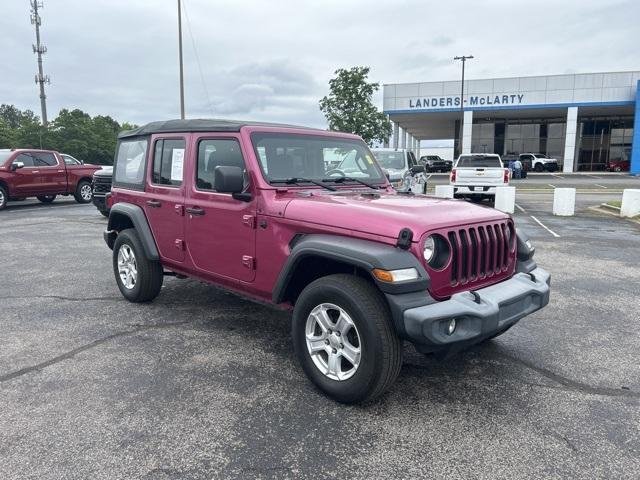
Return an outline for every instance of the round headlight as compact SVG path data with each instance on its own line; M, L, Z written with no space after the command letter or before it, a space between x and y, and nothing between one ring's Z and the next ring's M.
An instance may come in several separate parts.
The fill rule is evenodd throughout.
M433 236L428 236L424 243L424 245L423 256L425 261L428 263L433 257L435 253L436 245Z

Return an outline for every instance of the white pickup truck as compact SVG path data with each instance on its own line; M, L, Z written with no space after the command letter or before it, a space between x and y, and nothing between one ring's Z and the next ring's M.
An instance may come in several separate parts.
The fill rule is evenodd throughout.
M473 201L481 201L486 198L495 199L496 186L506 186L509 184L510 174L509 169L504 167L499 155L495 154L472 153L470 154L463 154L459 156L454 165L450 177L450 183L454 188L454 198L469 198Z

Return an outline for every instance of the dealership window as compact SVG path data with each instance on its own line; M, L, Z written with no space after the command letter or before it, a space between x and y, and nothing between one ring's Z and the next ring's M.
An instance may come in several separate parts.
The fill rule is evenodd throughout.
M633 132L633 117L581 117L578 121L578 131L577 170L583 171L621 170L626 172L629 168L629 162Z
M494 152L495 124L493 123L477 123L473 124L472 133L472 142L471 151L474 153L503 153L501 152Z

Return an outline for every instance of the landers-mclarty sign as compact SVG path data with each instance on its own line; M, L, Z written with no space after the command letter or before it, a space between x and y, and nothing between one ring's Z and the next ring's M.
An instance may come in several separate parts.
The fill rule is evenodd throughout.
M524 94L512 94L508 95L497 95L475 96L469 96L464 100L465 106L482 106L505 105L517 105L522 104L524 98ZM409 99L409 108L435 108L460 107L460 96L450 97L437 97Z

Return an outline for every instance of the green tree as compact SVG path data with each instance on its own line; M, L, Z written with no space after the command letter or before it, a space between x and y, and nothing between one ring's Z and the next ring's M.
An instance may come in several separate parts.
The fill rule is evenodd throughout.
M367 81L370 69L366 67L354 67L350 69L339 69L335 71L336 77L329 81L330 93L319 101L320 109L324 114L328 122L330 130L353 133L359 135L369 144L387 141L392 131L391 123L386 116L376 108L372 101L372 96L379 88L379 83L371 83Z

